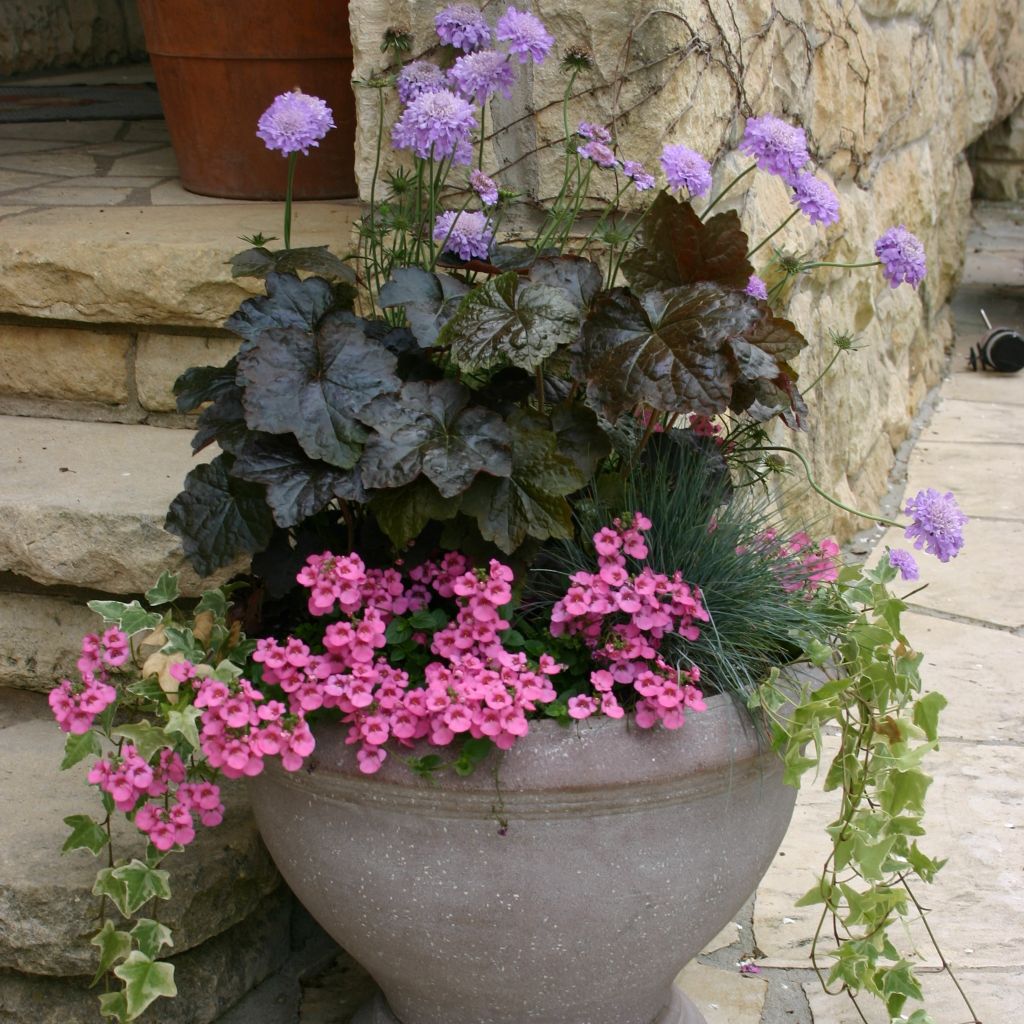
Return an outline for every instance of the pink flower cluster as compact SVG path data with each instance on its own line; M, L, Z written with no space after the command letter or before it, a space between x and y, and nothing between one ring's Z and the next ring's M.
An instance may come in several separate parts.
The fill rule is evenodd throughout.
M779 560L774 568L783 590L789 593L805 592L809 595L826 583L834 582L838 577L840 548L832 538L823 539L816 546L807 533L802 531L794 534L786 541L780 541L775 530L767 529L758 538L757 547L770 553ZM743 553L744 549L740 548L737 553Z
M109 682L108 668L118 668L129 659L128 636L118 628L109 628L101 635L89 634L82 638L81 655L76 664L82 678L78 681L63 680L49 693L49 704L62 731L75 734L84 734L91 728L95 717L103 712L117 698L116 690Z
M636 706L636 724L647 729L660 722L668 729L680 728L685 720L685 710L701 711L705 706L697 686L701 675L695 665L684 671L668 663L660 652L662 640L671 633L692 641L700 635L696 621L709 621L698 590L690 587L677 572L672 578L645 566L633 574L627 567L627 557L641 562L649 556L643 533L651 529L651 521L639 513L627 524L616 518L613 527L600 529L593 538L598 558L598 572L575 572L565 597L553 606L550 631L554 635L579 635L592 650L594 660L603 666L592 671L589 679L598 697L583 694L569 699L569 716L582 720L600 711L618 719L624 712L614 693L615 684L631 686L639 696Z

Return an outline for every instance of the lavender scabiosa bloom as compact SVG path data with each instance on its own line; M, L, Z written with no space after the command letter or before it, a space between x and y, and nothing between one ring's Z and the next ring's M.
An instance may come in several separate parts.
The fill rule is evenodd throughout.
M475 169L470 173L469 180L470 185L480 199L482 204L486 206L493 206L497 204L499 199L499 191L496 183L480 170Z
M623 164L623 171L626 177L632 181L637 191L642 192L650 189L655 186L655 180L654 176L647 172L642 163L637 161L625 161Z
M608 129L602 126L586 122L581 122L576 133L585 140L594 140L609 145L612 143L612 136Z
M801 172L794 181L792 201L809 219L812 224L817 223L826 225L838 222L840 218L838 197L826 183L812 174Z
M435 27L438 36L443 43L464 51L469 52L491 44L491 31L481 11L468 3L456 3L439 12L435 17Z
M440 90L421 94L406 107L393 129L392 140L395 148L412 150L415 155L424 159L432 156L439 159L454 155L456 160L467 152L470 135L475 126L474 110L469 102L449 90Z
M765 282L757 275L751 273L745 290L745 294L763 301L767 301L768 297L767 286Z
M891 288L895 288L904 281L916 288L926 275L926 259L923 245L920 240L902 225L887 230L876 242L874 250L882 264L883 274L889 282Z
M914 547L935 555L940 561L945 562L956 556L963 545L962 527L969 521L959 508L951 491L944 495L932 488L918 492L916 496L908 501L903 512L912 518L912 524L905 529L905 536L910 540L915 540Z
M664 147L660 159L662 167L666 175L670 188L677 189L686 188L692 196L703 196L710 191L712 183L710 164L704 157L680 144L669 144Z
M577 148L579 155L603 168L611 168L618 166L618 160L610 147L604 143L596 140L592 140Z
M497 40L509 43L509 51L517 56L522 65L531 59L536 63L542 63L555 41L553 37L547 32L542 22L534 15L526 11L519 11L515 6L510 6L497 22Z
M743 137L738 148L742 151L754 157L759 168L780 176L787 183L794 184L800 171L809 161L805 133L803 129L789 124L771 115L766 115L758 118L752 118L747 121Z
M448 84L444 71L436 65L426 60L415 60L404 66L397 76L396 85L399 100L404 107L424 93L447 88Z
M489 218L483 212L467 211L445 211L437 217L433 231L433 238L444 246L442 251L453 254L463 260L488 259L494 238L494 228Z
M891 567L898 569L904 581L912 581L919 579L919 571L916 560L910 552L903 549L890 549L888 551L888 561Z
M482 106L491 95L500 91L505 98L510 98L516 79L516 71L506 54L491 50L482 50L459 57L448 74L449 78L461 95L467 99L474 100Z
M256 134L265 144L268 149L279 150L285 157L297 152L307 155L310 146L317 146L331 128L335 127L331 110L323 100L315 96L305 94L297 89L277 96L260 117Z

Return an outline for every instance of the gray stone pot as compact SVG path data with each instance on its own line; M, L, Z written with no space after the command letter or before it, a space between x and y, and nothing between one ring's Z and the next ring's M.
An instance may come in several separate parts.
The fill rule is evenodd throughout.
M673 986L675 976L739 910L771 863L791 817L796 792L781 783L781 763L756 732L746 711L719 695L677 731L635 729L628 721L599 718L565 729L550 721L536 722L515 748L466 779L447 773L433 781L416 777L393 755L376 776L361 776L340 727L320 727L310 770L289 774L275 767L251 781L252 803L266 844L286 881L322 926L372 974L387 999L363 1010L357 1021L436 1024L699 1024L703 1018Z

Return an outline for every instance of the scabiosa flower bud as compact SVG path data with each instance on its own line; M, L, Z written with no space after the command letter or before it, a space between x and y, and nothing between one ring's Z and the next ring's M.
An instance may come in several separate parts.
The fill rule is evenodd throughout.
M803 172L798 175L794 184L793 203L808 217L812 224L817 223L824 225L839 222L839 200L833 190L822 180L809 173Z
M923 245L920 240L901 224L886 231L876 242L874 250L882 264L883 274L889 282L891 288L895 288L904 281L916 288L926 275L926 259Z
M415 60L404 66L397 76L396 85L398 96L402 105L406 106L422 94L448 88L448 83L444 71L436 65L426 60Z
M633 181L635 187L638 192L642 192L650 189L655 186L655 180L654 176L647 172L642 163L635 161L625 161L623 164L623 171L626 177Z
M507 55L493 50L482 50L459 57L448 74L449 78L461 95L467 99L474 100L481 105L492 95L500 91L506 99L510 98L516 79L516 72Z
M439 159L454 155L456 162L464 162L464 158L471 155L469 148L469 137L476 124L473 107L463 98L447 89L421 94L407 106L393 129L392 138L395 148L410 149L420 158L432 157Z
M605 127L587 122L581 122L578 128L577 134L581 137L588 140L594 140L609 145L612 143L612 137L610 132Z
M457 3L442 10L435 17L435 26L438 36L442 42L455 48L468 52L491 44L491 31L481 11L469 4Z
M903 512L912 518L912 524L905 529L905 536L910 540L915 540L914 547L935 555L943 563L955 557L963 546L962 527L969 521L959 508L952 493L941 494L931 487L920 492L907 502Z
M494 206L499 202L500 194L497 185L492 179L480 170L475 169L470 173L469 180L470 186L478 195L483 205L488 206Z
M890 549L888 551L888 559L890 566L899 570L903 580L911 581L919 579L919 571L916 561L910 552L902 549Z
M596 140L592 140L577 148L579 155L595 163L604 168L611 168L618 165L618 161L610 147L604 143Z
M763 301L767 301L768 295L766 283L757 275L751 273L745 291L746 294Z
M518 57L520 63L525 64L530 59L541 64L556 40L547 32L542 22L534 15L525 11L521 12L511 5L497 22L497 39L509 43L509 51Z
M306 156L310 146L317 146L331 128L335 127L331 110L323 100L296 90L278 95L259 119L257 135L270 150L280 150L284 157L300 151Z
M467 211L445 211L437 217L433 232L433 238L444 246L442 251L451 253L466 261L474 259L488 259L494 238L494 228L489 218L481 212Z
M686 188L692 196L703 196L710 191L712 183L710 164L704 157L680 144L669 144L664 147L660 160L671 189Z
M805 133L803 129L789 124L771 115L748 119L739 150L754 157L759 168L780 176L788 183L793 184L799 172L809 161Z
M570 73L574 71L579 72L588 70L593 67L593 56L587 49L575 45L565 48L560 67L565 72Z

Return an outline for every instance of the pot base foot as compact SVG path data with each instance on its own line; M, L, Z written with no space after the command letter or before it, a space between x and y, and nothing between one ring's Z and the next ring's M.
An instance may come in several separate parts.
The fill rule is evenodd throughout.
M707 1024L705 1019L690 999L677 988L673 987L669 1004L651 1024ZM363 1005L353 1018L351 1024L403 1024L392 1013L383 996L379 992L371 1001Z

